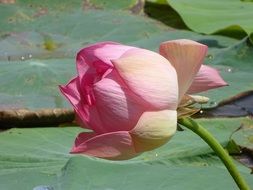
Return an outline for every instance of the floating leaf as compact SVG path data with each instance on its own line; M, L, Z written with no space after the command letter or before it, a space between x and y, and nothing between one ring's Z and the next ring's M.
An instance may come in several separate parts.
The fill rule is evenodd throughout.
M232 97L219 103L214 107L205 109L202 109L202 113L195 115L195 117L236 117L249 116L253 116L253 91L249 91L242 93Z
M253 13L253 3L249 2L243 2L239 0L215 0L211 1L205 0L167 0L170 6L172 6L180 15L184 21L187 26L194 31L202 33L209 34L223 30L223 33L226 28L227 33L236 32L240 32L244 31L250 36L253 31L253 19L252 21ZM252 37L251 35L251 40L253 40Z
M187 130L176 134L169 143L158 149L144 154L132 160L116 162L81 156L72 156L68 154L76 135L84 129L71 127L69 128L52 128L20 129L13 129L6 131L0 133L0 189L17 189L24 190L36 188L49 187L55 189L71 189L80 190L85 188L98 189L103 189L107 188L116 189L165 189L168 187L173 190L185 189L186 188L190 190L202 188L208 189L236 189L236 186L231 177L221 162L204 142L192 132ZM220 143L226 146L231 132L240 126L242 119L203 119L199 122L213 133ZM252 176L249 174L250 170L237 163L240 170L246 178L249 184L253 187Z
M182 31L168 30L167 26L143 16L136 16L124 11L84 10L77 8L78 2L76 1L69 5L67 1L62 3L54 10L55 3L51 4L47 0L43 4L44 8L48 9L47 14L37 17L32 17L39 8L39 5L33 1L27 1L29 4L20 2L14 5L0 6L0 10L3 15L0 20L0 29L2 34L0 38L0 63L1 67L0 80L0 96L1 109L10 108L27 108L31 109L40 108L46 108L65 107L69 105L61 96L58 89L58 85L66 82L75 75L75 53L82 47L90 43L94 43L98 41L111 40L132 45L143 47L148 49L157 50L160 42L172 39L185 38L193 39L206 44L210 46L210 51L228 47L237 42L237 40L219 36L205 36L186 31Z
M216 89L212 90L202 93L203 96L211 97L210 103L203 106L208 107L213 107L217 105L221 101L229 98L243 92L253 90L253 84L251 70L251 65L253 57L252 53L253 49L252 45L248 43L248 37L238 43L230 47L216 50L208 55L207 63L217 68L220 72L225 81L230 85L225 87L221 89Z

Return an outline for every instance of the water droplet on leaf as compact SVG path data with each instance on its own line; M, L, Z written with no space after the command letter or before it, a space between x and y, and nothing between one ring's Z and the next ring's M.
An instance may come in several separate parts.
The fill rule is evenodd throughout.
M233 72L233 68L229 67L228 67L224 69L226 70L225 71L230 73Z
M53 190L55 189L51 186L45 186L41 185L41 186L34 187L33 190Z

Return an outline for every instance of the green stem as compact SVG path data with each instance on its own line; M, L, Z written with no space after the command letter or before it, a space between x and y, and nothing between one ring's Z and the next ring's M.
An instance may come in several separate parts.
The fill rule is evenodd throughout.
M191 130L202 138L214 151L220 158L230 173L237 185L241 190L250 190L249 186L248 185L244 179L240 174L232 160L230 156L229 155L220 144L212 135L212 134L207 131L207 130L192 119L188 117L186 117L178 120L178 123L186 127Z

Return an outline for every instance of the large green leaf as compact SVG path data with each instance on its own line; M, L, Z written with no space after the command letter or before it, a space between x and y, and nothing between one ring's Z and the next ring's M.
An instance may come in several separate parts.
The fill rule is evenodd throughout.
M41 7L33 1L21 1L14 5L0 5L1 16L0 23L0 29L2 34L0 40L0 63L1 67L0 80L1 108L21 108L66 107L66 102L61 96L57 86L67 82L75 73L75 62L74 57L78 49L90 43L94 43L98 41L111 40L155 50L157 49L160 42L172 39L185 38L196 40L209 45L211 52L216 49L226 48L237 42L237 40L219 36L205 36L185 31L178 31L170 30L163 24L154 21L146 17L131 15L130 13L121 11L87 10L83 10L77 7L78 1L70 5L65 1L56 8L57 3L51 5L49 1L45 1L43 5L47 10L46 15L34 16Z
M187 29L187 27L183 21L178 13L170 6L168 4L165 0L165 4L162 4L158 2L148 0L148 1L145 2L144 11L148 16L155 19L160 21L168 26L178 29Z
M209 59L206 60L207 63L218 68L220 72L224 79L228 82L229 86L225 87L221 89L217 89L208 91L202 94L206 96L212 97L210 104L210 106L215 106L216 103L242 92L252 90L253 88L253 83L251 71L252 67L253 53L252 55L253 47L248 42L247 38L243 39L243 40L236 44L227 48L222 49L213 51L209 55Z
M211 1L205 0L167 0L170 6L172 6L180 15L188 27L193 30L202 33L209 34L226 29L229 33L243 30L249 35L251 35L253 31L253 19L252 21L253 13L253 2L243 2L239 0L215 0Z
M187 188L188 189L236 189L236 185L218 158L213 153L211 149L197 136L192 132L187 130L176 134L169 143L158 149L144 154L131 160L117 162L79 156L71 156L68 153L76 135L83 130L80 128L71 127L67 128L53 128L21 129L13 129L0 133L0 189L18 189L23 190L37 188L72 189L78 190L85 189L168 189L178 190ZM239 126L243 119L215 119L211 120L203 119L199 122L213 133L222 144L227 144L230 134ZM253 185L248 169L237 163L237 165L252 187Z
M25 107L32 108L55 107L65 107L66 103L59 94L58 85L66 83L71 77L75 75L75 66L74 53L78 48L82 47L82 42L78 42L74 39L66 38L55 35L51 39L62 46L53 51L44 50L43 45L44 39L39 33L33 32L21 33L14 36L9 36L0 41L1 47L7 47L0 50L2 52L1 70L0 77L1 107L10 108L20 108ZM126 43L149 49L156 50L159 43L163 41L180 38L186 38L195 40L209 45L209 54L207 57L206 62L218 68L229 85L221 90L220 89L208 91L202 94L211 98L210 106L214 106L213 102L217 102L239 93L253 88L250 69L250 63L252 47L248 45L245 40L234 45L230 45L238 41L232 39L218 36L204 36L185 31L173 31L169 32L161 30L154 33L147 38L131 41ZM18 41L19 36L21 36L24 44ZM28 57L32 54L32 58Z
M65 83L75 74L75 65L74 56L78 49L87 44L105 40L110 40L119 41L123 43L130 43L137 40L148 38L149 35L158 33L166 28L160 24L139 16L133 16L127 12L115 11L101 11L95 10L87 11L83 11L78 7L74 13L64 9L61 13L49 11L47 15L27 19L31 10L22 4L19 6L0 6L1 13L4 15L0 20L1 29L2 34L0 42L0 60L1 70L0 77L2 78L0 88L1 99L1 108L29 107L27 108L60 107L64 106L63 100L59 94L58 85ZM25 17L17 16L22 20L15 20L8 24L9 19L17 14L26 15ZM36 9L35 4L31 8ZM96 27L93 26L96 22Z

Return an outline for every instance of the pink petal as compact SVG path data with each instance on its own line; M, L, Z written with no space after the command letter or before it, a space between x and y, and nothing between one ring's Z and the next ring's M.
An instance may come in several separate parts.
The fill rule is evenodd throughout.
M71 153L76 154L83 154L95 157L103 158L113 160L120 160L129 159L134 157L138 155L135 151L134 145L133 144L131 135L128 132L124 131L120 131L118 132L108 133L100 135L96 135L92 133L80 133L77 138L75 144L72 148Z
M113 71L100 81L94 84L94 96L96 100L95 106L100 114L100 118L103 124L104 129L106 132L121 131L127 131L132 129L136 124L138 120L142 113L146 110L148 105L145 105L145 102L144 102L130 90L126 86L122 80L115 71Z
M75 140L74 146L73 146L72 150L79 146L83 143L96 136L96 133L92 132L81 132L83 133L79 133Z
M134 47L126 46L113 42L100 42L86 47L79 51L76 58L77 68L81 88L80 89L85 97L88 104L91 105L94 103L94 99L92 89L93 84L97 81L101 80L104 74L107 70L112 68L113 66L110 60L114 59L119 57L129 49L133 48Z
M112 61L116 69L126 84L134 93L140 97L149 104L154 109L176 109L177 105L178 89L177 76L175 70L165 58L154 52L142 49L136 49L134 50L129 50L122 56L118 59Z
M110 120L104 119L106 120L105 125L100 116L105 114L105 118L108 118L106 114L102 113L101 115L101 107L97 106L93 88L95 83L96 83L103 79L103 77L110 73L113 67L109 59L114 59L120 57L123 53L129 49L133 49L134 47L127 46L121 45L117 43L111 42L103 42L92 45L81 50L77 55L77 67L79 76L65 86L62 86L61 89L62 93L67 97L72 104L78 116L77 119L80 120L83 127L88 125L95 131L98 133L104 133L110 131L118 131L118 125L114 125L114 127L107 127L107 123L116 118L110 117ZM132 124L131 128L138 121L132 117L128 117L132 122L128 121L128 125ZM136 109L136 116L134 117L138 117L138 109ZM126 124L123 124L119 127L125 128ZM111 126L116 123L113 122L109 124ZM123 123L127 122L123 120ZM106 111L109 112L109 110ZM127 118L127 116L124 117Z
M195 77L194 80L187 93L192 94L197 93L211 89L221 87L229 85L222 79L222 78L217 70L209 66L203 65L202 65L199 71Z
M134 129L129 132L132 136L134 141L135 147L137 152L142 152L151 150L161 146L169 141L169 139L173 136L176 131L177 127L177 111L173 110L164 110L160 111L150 112L145 112L143 113Z
M116 59L118 58L128 50L134 48L134 47L122 45L118 43L114 42L98 42L100 43L93 44L80 50L77 54L76 60L77 64L77 69L79 74L80 80L86 74L94 74L94 73L102 75L108 68L113 67L112 63L111 62L112 59Z
M82 96L81 98L79 91L80 91L79 83L79 79L78 81L77 77L69 81L67 85L61 85L59 86L60 90L65 97L67 98L74 108L75 111L78 116L78 121L80 121L81 122L80 125L84 127L85 125L85 119L81 119L81 121L80 120L79 118L87 118L88 116L87 110L85 109L84 108L85 100L82 100Z
M175 40L164 42L160 45L160 54L167 58L175 68L177 72L178 77L179 89L179 101L187 91L193 81L193 80L195 76L199 70L201 65L202 64L206 54L208 48L207 46L191 40L180 39L182 40Z
M74 78L66 85L65 86L61 85L60 89L62 93L69 101L72 104L77 115L77 119L78 119L80 125L85 128L90 128L92 125L92 129L98 133L102 133L106 130L103 129L103 125L101 121L98 113L95 106L89 106L86 101L84 97L80 95L80 91L81 92L78 78Z

